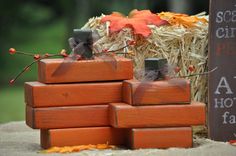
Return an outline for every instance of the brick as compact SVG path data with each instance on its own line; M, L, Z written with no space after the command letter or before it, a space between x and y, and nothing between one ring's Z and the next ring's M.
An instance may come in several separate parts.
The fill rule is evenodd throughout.
M138 149L143 148L141 149L150 148L167 148L176 147L185 148L192 147L192 142L193 144L192 137L192 131L191 127L174 127L172 128L142 128L130 129L129 132L128 140L129 144L129 148L134 149Z
M37 108L33 108L29 106L26 106L26 124L30 127L34 129L44 129L65 128L71 128L97 126L107 126L109 125L108 116L108 105L91 105L89 106L79 106L63 107L59 107Z
M61 84L45 84L38 82L26 82L25 85L25 101L27 105L29 105L33 107L42 107L65 106L71 106L101 104L113 102L118 102L122 101L122 82L105 82L95 83Z
M41 143L41 147L44 148L49 148L55 146L59 147L64 146L71 146L82 145L95 144L93 145L100 144L105 144L107 143L111 145L124 145L126 140L125 139L125 133L126 133L124 129L117 129L109 127L88 127L84 128L77 128L57 129L41 130L40 137Z
M106 60L99 58L93 60L70 61L64 61L64 59L45 59L41 60L38 64L38 81L39 81L43 83L57 83L78 82L83 82L100 81L123 80L132 79L133 77L133 65L131 60L130 59L122 58L117 58L113 60Z
M194 125L204 125L205 123L206 118L205 111L205 104L197 102L194 102L189 105L159 105L153 106L155 105L149 106L133 106L128 104L122 103L113 103L109 105L109 115L110 123L113 127L120 128L138 128L161 127L171 127L176 126L178 127Z
M190 103L191 99L190 83L188 80L182 79L174 79L168 81L164 80L151 82L140 82L136 80L128 80L124 81L123 86L123 101L126 103L134 105L147 105L168 104L175 104L179 103L181 104Z

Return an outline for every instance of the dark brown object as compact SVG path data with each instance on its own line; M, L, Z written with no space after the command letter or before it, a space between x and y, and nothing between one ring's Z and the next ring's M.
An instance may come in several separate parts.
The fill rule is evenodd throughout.
M192 147L192 131L191 127L174 127L172 128L142 128L130 129L129 132L129 146L131 149L150 148L161 148L180 147L185 148Z
M93 41L94 43L92 36L92 31L90 30L84 30L78 29L74 29L73 32L73 36L75 43L75 45L71 47L74 53L77 54L82 55L80 56L86 59L91 59L93 55L92 47L93 45Z
M167 80L148 82L141 82L134 80L128 80L124 81L123 86L123 101L129 104L136 105L144 105L171 104L175 104L179 103L181 104L190 103L191 99L190 83L188 80L182 79L172 79L174 80L165 81Z
M145 62L145 74L147 77L150 72L155 75L152 75L154 79L152 80L156 80L165 78L166 75L164 74L167 74L167 59L155 58L148 58L144 60Z
M122 103L113 103L109 105L109 115L110 123L113 127L120 128L138 128L161 127L178 127L194 125L204 125L205 123L206 118L205 111L205 104L197 102L194 102L189 105L165 105L157 106L159 105L153 106L132 106L128 104Z
M26 106L26 124L30 127L34 129L45 129L66 128L70 128L98 126L107 126L109 125L108 114L108 105L91 105L89 106L79 106L63 107L59 107L37 108L33 108L29 106Z
M209 74L209 109L208 113L209 115L208 119L209 119L208 126L210 139L221 141L227 141L236 139L236 133L235 129L236 125L236 99L235 101L236 93L235 87L236 85L236 76L235 72L236 62L235 60L236 56L236 2L235 0L210 0L210 10L209 33L209 71L217 67L217 70Z
M85 128L77 128L57 129L41 130L40 136L41 138L41 147L44 148L49 148L55 146L59 147L63 146L67 146L86 145L92 144L94 145L101 144L118 145L124 145L126 140L125 139L125 130L123 129L117 129L109 127L87 127Z
M45 107L62 106L85 105L102 104L112 102L118 102L122 101L122 82L111 82L89 83L67 84L45 84L38 82L26 82L25 85L25 100L26 104L31 106L34 107Z

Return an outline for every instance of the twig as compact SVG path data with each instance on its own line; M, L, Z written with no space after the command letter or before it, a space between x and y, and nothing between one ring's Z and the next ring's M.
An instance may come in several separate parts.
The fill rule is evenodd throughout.
M215 68L211 70L206 72L193 74L183 76L175 77L178 78L183 78L197 76L206 75L211 73L217 70L218 68L219 67L215 67Z
M23 52L22 51L18 51L14 54L22 54L28 56L34 56L35 54Z
M63 56L60 54L50 54L47 56L45 56L38 59L30 63L29 65L25 66L23 70L18 73L15 77L16 78L14 78L9 82L12 83L13 83L25 72L34 64L39 61L43 59L57 56Z

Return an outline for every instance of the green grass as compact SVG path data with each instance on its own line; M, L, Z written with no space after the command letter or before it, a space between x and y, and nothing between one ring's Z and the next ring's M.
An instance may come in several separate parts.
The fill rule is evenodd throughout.
M42 25L37 27L27 28L23 27L14 29L14 33L11 37L7 46L16 48L17 50L42 54L49 53L57 53L63 48L65 48L65 34L66 29L65 24L63 19L62 19L47 25ZM9 55L7 51L9 50L5 48L3 56L5 60L4 68L0 69L0 83L5 84L19 72L26 65L33 61L33 58L25 56L15 55ZM29 72L25 73L17 82L20 82L17 84L22 84L23 82L28 81L36 80L37 76L37 68L35 64Z
M4 53L1 53L5 63L0 70L0 123L12 121L25 120L25 112L24 93L23 86L24 82L29 81L33 81L37 80L37 65L33 66L30 71L29 71L23 75L19 79L16 83L16 85L10 86L8 84L9 80L13 78L24 66L30 63L34 59L23 56L18 55L14 55L10 56L7 51L9 50L7 48ZM39 26L31 29L22 27L14 30L15 34L11 38L7 44L7 46L15 48L22 51L38 53L56 53L62 49L65 45L65 35L66 29L65 24L63 19L54 22L48 25Z
M23 87L15 86L17 87L13 86L12 87L4 88L0 88L0 123L8 122L11 121L15 121L24 120L25 112L24 96Z

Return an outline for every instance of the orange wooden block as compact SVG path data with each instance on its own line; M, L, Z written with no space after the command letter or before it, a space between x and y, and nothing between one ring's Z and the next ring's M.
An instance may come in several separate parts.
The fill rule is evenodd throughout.
M133 77L133 67L132 60L124 58L117 57L116 59L112 60L104 60L100 58L93 60L70 61L66 61L63 59L45 59L41 60L38 64L38 79L40 82L47 83L55 83L78 82L85 82L98 81L123 80L132 79Z
M128 104L122 103L114 103L110 104L109 109L109 113L110 123L113 127L120 128L136 128L141 127L139 128L160 127L169 127L175 126L179 127L181 126L200 125L204 125L205 123L206 118L205 111L205 104L197 102L194 102L189 105L173 105L139 106L133 106Z
M29 106L26 106L26 124L30 127L34 129L43 129L64 128L71 128L97 126L107 126L109 125L108 114L108 105L91 105L89 106L81 106L63 107L59 107L37 108L33 108Z
M164 81L144 82L140 82L136 80L128 80L124 81L123 86L123 101L129 104L136 105L165 104L170 104L174 103L175 104L179 103L183 104L192 102L191 101L190 81L183 79L171 79L173 80Z
M191 127L174 127L172 128L145 128L133 129L129 130L129 147L133 149L148 148L163 148L178 147L185 148L192 147L192 131Z
M69 146L84 145L95 144L93 145L100 144L105 144L107 143L111 145L124 145L126 140L125 139L125 130L123 129L117 129L109 127L88 127L84 128L77 128L57 129L41 130L41 147L43 148L47 148L55 146L61 147L59 146Z
M45 84L38 82L26 82L25 85L25 100L26 104L31 106L34 107L42 107L61 106L84 105L98 104L102 104L112 102L118 102L122 101L122 82L111 82L90 83L68 84Z

